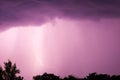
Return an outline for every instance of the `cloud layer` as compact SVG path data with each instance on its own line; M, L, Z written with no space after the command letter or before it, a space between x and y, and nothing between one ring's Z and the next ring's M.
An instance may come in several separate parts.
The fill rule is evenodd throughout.
M40 25L45 22L49 20L54 19L56 17L64 18L77 19L90 19L94 20L95 19L100 20L102 18L119 18L120 16L120 9L119 11L120 5L119 6L120 1L118 0L106 0L102 1L90 0L0 0L0 28L3 29L1 28L5 29L7 26L7 28L11 26L19 26L36 25Z

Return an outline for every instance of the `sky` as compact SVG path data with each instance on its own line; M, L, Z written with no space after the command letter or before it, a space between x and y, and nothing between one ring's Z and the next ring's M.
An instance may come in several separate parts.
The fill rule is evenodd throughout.
M111 74L120 74L120 68L119 70L120 65L119 60L120 62L120 36L119 38L120 32L120 0L105 0L101 1L95 0L0 0L0 64L3 65L3 62L9 59L14 63L16 63L18 67L21 71L21 75L22 75L28 80L32 80L32 76L46 72L53 73L61 76L65 76L70 74L81 77L81 76L85 76L89 73L93 72Z

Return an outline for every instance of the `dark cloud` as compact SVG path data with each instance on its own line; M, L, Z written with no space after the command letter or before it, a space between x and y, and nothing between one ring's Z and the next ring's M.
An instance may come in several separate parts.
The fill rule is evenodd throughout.
M18 26L35 25L39 25L47 21L55 18L56 17L64 18L79 19L93 19L110 18L119 18L120 16L120 0L0 0L0 27L5 29L5 26Z

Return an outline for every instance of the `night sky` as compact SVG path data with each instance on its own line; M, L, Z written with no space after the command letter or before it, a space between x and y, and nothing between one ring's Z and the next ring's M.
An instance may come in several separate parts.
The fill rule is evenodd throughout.
M54 73L61 76L65 76L71 74L81 77L81 76L85 76L89 73L93 72L111 74L120 74L120 17L120 0L0 0L0 63L2 64L9 59L13 62L15 62L20 70L22 75L28 80L32 79L32 76L46 72Z

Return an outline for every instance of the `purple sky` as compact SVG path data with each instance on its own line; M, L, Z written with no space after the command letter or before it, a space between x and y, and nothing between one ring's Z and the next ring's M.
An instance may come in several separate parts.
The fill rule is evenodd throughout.
M21 71L21 75L25 76L25 79L30 80L33 75L40 74L47 72L54 73L61 76L65 76L69 74L72 74L76 76L84 76L91 72L105 73L110 74L120 74L120 68L119 70L120 65L119 61L120 61L120 12L120 0L103 0L105 1L86 0L48 0L0 0L0 63L3 64L3 61L7 61L9 59L16 63L18 67Z

